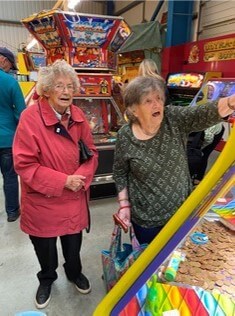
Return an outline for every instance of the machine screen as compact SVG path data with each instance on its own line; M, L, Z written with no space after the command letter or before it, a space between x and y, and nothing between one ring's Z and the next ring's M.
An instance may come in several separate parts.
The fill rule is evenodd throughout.
M235 80L219 80L213 81L215 80L211 80L202 86L202 87L190 104L191 106L204 104L205 103L209 101L213 101L216 100L221 97L227 97L235 93Z
M170 96L170 103L174 105L184 106L188 106L192 101L195 96L201 87L205 76L204 74L195 72L187 72L189 73L183 72L185 73L170 73L167 78L167 86Z
M167 87L174 88L184 87L193 88L200 88L202 84L203 78L204 80L204 75L199 73L175 73L173 74L169 74L167 81Z

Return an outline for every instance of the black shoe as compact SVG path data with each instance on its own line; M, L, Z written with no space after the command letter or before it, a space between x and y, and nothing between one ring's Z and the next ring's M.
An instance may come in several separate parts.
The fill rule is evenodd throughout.
M40 309L44 308L48 305L51 298L51 285L46 286L44 285L39 285L36 295L35 304L38 309Z
M17 220L19 218L20 214L19 212L15 214L13 214L8 216L7 221L9 222L13 222Z
M75 286L78 291L83 294L87 294L91 291L91 287L89 281L86 277L86 276L81 273L80 275L74 283L75 283Z

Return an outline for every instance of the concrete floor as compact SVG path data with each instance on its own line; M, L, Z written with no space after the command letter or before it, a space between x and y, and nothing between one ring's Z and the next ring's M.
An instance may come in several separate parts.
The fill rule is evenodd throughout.
M66 279L62 265L64 261L63 260L60 244L58 241L59 249L59 259L58 278L54 283L52 289L52 297L50 303L45 309L41 310L48 316L91 316L97 305L106 293L103 281L101 278L102 273L101 256L101 250L109 247L111 235L113 227L112 214L117 211L117 207L116 198L106 198L108 199L95 200L90 203L92 225L90 234L84 233L82 252L83 272L90 280L92 287L92 292L87 295L80 294L75 288L73 284ZM37 310L34 304L34 298L38 285L38 281L36 277L39 267L32 245L27 235L22 232L19 227L19 220L12 223L8 223L4 208L4 202L2 188L2 179L0 176L0 316L14 316L17 312Z
M115 198L105 198L107 199L93 200L90 203L92 225L90 234L84 233L82 252L83 272L91 281L92 291L89 295L82 295L75 289L74 285L67 281L62 265L63 259L59 241L59 259L58 278L53 285L52 290L52 297L49 306L42 310L47 316L92 316L94 310L105 294L105 288L102 279L101 250L109 247L111 235L113 227L112 214L116 212L118 205ZM0 316L14 316L17 312L37 310L34 304L34 299L38 285L38 281L36 277L39 267L32 245L27 235L22 232L19 227L19 220L12 223L8 223L4 208L4 202L2 188L2 179L0 175ZM208 165L208 170L219 155L214 152L210 157ZM123 239L128 238L125 235Z

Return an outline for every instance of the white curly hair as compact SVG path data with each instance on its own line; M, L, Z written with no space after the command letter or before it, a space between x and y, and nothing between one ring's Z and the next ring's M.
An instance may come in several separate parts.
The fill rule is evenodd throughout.
M75 93L79 90L80 85L77 73L76 72L72 66L68 64L65 60L56 60L53 64L45 67L41 67L39 70L38 76L38 80L36 86L36 91L39 96L42 96L53 88L55 80L58 76L61 76L70 77L72 81L73 85L73 92Z

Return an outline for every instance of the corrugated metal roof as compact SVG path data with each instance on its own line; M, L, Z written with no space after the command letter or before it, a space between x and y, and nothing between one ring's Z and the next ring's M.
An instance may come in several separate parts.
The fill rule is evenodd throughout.
M35 13L37 13L43 10L47 10L52 8L55 4L58 1L43 1L31 0L27 1L23 0L14 1L10 0L7 1L3 0L4 1L0 1L0 20L4 19L9 20L15 21L19 21L24 18Z
M5 25L1 25L0 28L0 46L4 46L7 47L15 53L16 53L19 48L20 48L20 44L23 42L26 42L26 40L29 34L29 32L23 27L15 25L9 25L11 26Z
M27 1L21 0L15 1L10 0L6 1L0 1L0 46L5 46L12 50L15 54L20 47L22 42L26 43L29 36L28 30L22 25L20 21L24 18L41 11L45 9L47 10L52 8L57 1Z

